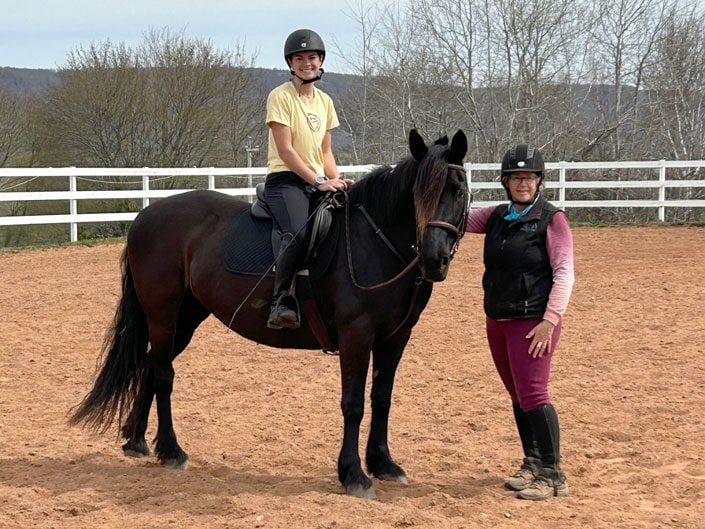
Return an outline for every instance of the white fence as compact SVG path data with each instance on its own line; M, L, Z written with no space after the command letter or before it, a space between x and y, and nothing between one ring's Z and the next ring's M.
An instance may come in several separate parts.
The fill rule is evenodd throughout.
M266 168L195 168L141 169L69 168L0 169L0 215L10 209L6 205L32 201L62 201L68 204L68 213L49 215L14 215L0 216L0 226L51 224L70 224L70 241L78 240L78 225L82 223L132 221L137 212L79 213L79 202L83 200L132 199L141 200L141 207L147 207L152 200L187 191L197 187L204 187L251 200L255 184L264 178ZM698 198L705 195L704 161L572 162L547 163L546 189L557 189L557 199L551 200L559 208L658 208L658 219L664 221L666 208L705 208L705 200ZM657 198L645 199L573 200L566 198L566 191L575 189L657 189ZM496 177L499 171L499 163L482 164L469 163L465 164L472 192L501 189ZM22 190L30 180L47 177L68 179L68 189L57 191L27 192ZM182 187L175 189L150 189L150 183L180 177ZM361 175L372 169L373 165L358 166L340 166L341 173L352 177ZM79 190L79 182L100 182L118 188L111 190ZM674 199L668 196L667 189L687 188L694 198ZM623 179L619 173L634 170L647 170L648 178ZM473 208L499 203L474 199ZM585 174L595 174L597 170L599 178L585 179ZM124 185L141 187L132 190L118 189ZM205 186L188 183L198 178ZM609 172L608 179L601 179L604 172ZM237 183L237 187L227 186L228 182Z

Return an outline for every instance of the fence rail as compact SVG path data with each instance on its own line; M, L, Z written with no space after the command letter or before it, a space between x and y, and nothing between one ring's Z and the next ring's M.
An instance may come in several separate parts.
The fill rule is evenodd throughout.
M79 202L87 200L141 200L141 208L147 207L152 200L199 188L211 189L250 200L254 195L254 185L265 178L266 168L83 168L68 167L64 168L0 168L0 216L0 226L52 224L69 224L71 241L78 241L78 225L83 223L132 221L138 212L79 213ZM664 221L666 208L705 208L705 161L660 161L588 162L563 162L547 163L544 187L557 190L557 197L551 201L560 208L658 208L658 220ZM502 190L497 178L500 166L496 163L466 163L465 167L474 197L473 207L497 204L500 200L482 199L483 191ZM604 200L567 199L566 191L587 189L657 189L657 197L648 199L623 198ZM61 202L68 203L68 213L45 215L5 215L11 209L8 205L35 201ZM55 191L23 191L34 178L68 178L67 189ZM354 178L371 170L375 165L339 166L340 173ZM118 187L127 185L140 187L136 189L79 190L79 181L85 186L97 183ZM178 177L182 183L180 188L156 189L150 187L165 179L172 181ZM668 197L668 189L687 189L691 191L687 199ZM623 179L622 174L633 170L643 170L639 179ZM198 186L193 183L195 179L205 180L205 185ZM229 186L228 181L237 181L238 187ZM593 175L587 180L584 175ZM125 182L125 178L136 179Z

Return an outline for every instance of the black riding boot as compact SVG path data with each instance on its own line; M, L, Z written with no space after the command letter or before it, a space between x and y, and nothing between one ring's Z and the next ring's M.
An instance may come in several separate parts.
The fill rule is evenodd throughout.
M295 298L289 292L293 279L297 271L299 256L299 247L291 234L286 233L282 238L280 249L275 264L274 295L267 326L272 329L280 329L284 327L291 329L299 328L298 305Z
M541 467L533 483L528 487L518 492L517 497L524 499L541 500L556 496L568 496L568 488L565 476L560 467L560 434L558 416L552 404L547 404L527 412L540 455Z
M504 481L505 487L511 490L518 491L523 490L530 486L538 475L541 465L540 454L533 433L530 420L526 412L522 409L518 403L513 403L513 409L514 417L524 453L524 458L521 466L515 474Z

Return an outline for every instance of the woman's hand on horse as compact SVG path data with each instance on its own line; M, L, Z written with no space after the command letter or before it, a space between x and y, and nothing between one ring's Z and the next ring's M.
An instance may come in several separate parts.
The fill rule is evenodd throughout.
M340 191L345 191L355 182L351 179L337 178L329 179L324 183L320 184L317 188L321 191L329 191L333 192Z

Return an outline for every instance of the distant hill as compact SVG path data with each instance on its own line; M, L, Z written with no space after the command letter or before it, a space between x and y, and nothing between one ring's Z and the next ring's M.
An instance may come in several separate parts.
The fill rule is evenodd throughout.
M0 86L16 94L39 94L50 85L60 81L56 70L42 69L30 69L6 67L0 67ZM336 102L345 93L350 83L354 80L355 76L345 74L325 73L323 77L317 86L328 93ZM287 70L275 69L253 68L252 70L259 88L263 93L267 93L273 88L289 79Z
M0 67L0 87L6 88L11 92L17 94L26 94L28 95L41 93L46 87L54 83L58 82L59 78L55 70L43 69L32 69L5 67Z

